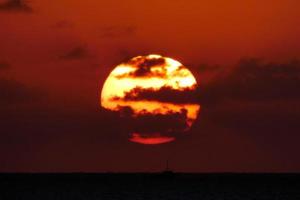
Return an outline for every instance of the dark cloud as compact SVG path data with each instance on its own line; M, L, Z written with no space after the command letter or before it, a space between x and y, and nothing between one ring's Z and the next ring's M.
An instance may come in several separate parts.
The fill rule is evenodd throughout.
M145 66L138 66L140 67L133 72L129 74L129 77L150 77L150 76L152 77L151 67Z
M141 56L140 57L133 59L127 62L127 64L129 64L135 66L139 69L140 68L144 68L151 69L151 67L156 66L160 66L164 65L166 61L165 62L165 58L162 57L158 58L152 58Z
M153 49L151 50L144 46L127 46L124 48L119 49L116 55L117 57L117 64L121 63L125 63L127 62L134 57L136 57L138 55L148 55L152 53L153 53Z
M222 67L218 65L211 65L201 64L197 69L198 71L203 72L209 72L216 71L222 69Z
M195 103L199 103L199 101L197 97L197 91L194 89L190 89L188 88L181 91L176 90L168 86L164 86L159 89L149 88L145 89L140 87L137 87L131 90L132 91L125 92L125 96L122 98L115 97L114 100L132 101L137 100L152 100L162 102L174 103L179 104Z
M299 132L300 126L298 122L300 117L300 110L297 105L300 99L300 93L299 89L300 81L300 65L299 61L293 61L279 64L277 63L266 63L259 59L243 59L234 67L230 73L224 75L222 74L209 83L200 87L198 95L202 107L200 115L204 122L214 124L215 127L224 128L241 137L245 137L249 140L253 140L267 151L272 152L283 159L297 156L295 152L299 152L298 142L300 138Z
M11 66L11 65L5 62L0 62L0 70L6 70L10 68Z
M79 46L74 48L73 49L64 55L60 56L60 59L65 60L78 60L83 59L89 56L88 50L84 47L83 46Z
M250 101L263 101L296 99L300 99L300 93L299 89L300 81L300 61L294 61L282 64L270 63L265 63L258 59L243 59L227 76L218 77L207 85L202 87L202 91L199 93L202 103L213 103L219 101L227 100Z
M149 58L141 57L127 62L126 63L136 67L136 70L127 74L122 74L124 75L117 76L117 78L124 78L129 77L133 78L142 77L148 78L153 77L159 77L163 78L166 77L166 68L163 67L165 63L166 62L164 58ZM155 66L162 66L162 71L151 71L151 68Z
M40 92L37 91L33 89L29 88L23 84L14 80L2 79L0 79L0 94L1 92L0 99L0 107L4 107L8 105L14 105L19 103L30 102L40 97Z
M120 106L118 113L124 119L120 120L124 123L120 124L128 133L136 132L140 133L145 136L151 136L151 134L158 133L162 136L171 136L169 135L175 136L175 134L184 132L188 127L187 120L187 110L183 109L179 112L175 112L171 111L165 114L155 113L150 113L145 110L138 114L137 116L133 115L134 113L131 107L127 106Z
M26 0L7 0L7 1L1 4L0 5L0 11L19 12L30 13L33 11L33 10L27 2Z
M100 37L103 38L115 38L131 36L135 34L137 30L137 27L133 26L118 27L116 26L109 26L111 27L106 27L102 29L101 30Z
M60 20L62 21L58 21L54 26L56 28L60 28L60 29L64 28L68 28L73 27L74 24L72 22L65 20Z
M152 67L155 66L161 66L165 64L166 62L164 58L139 58L141 59L137 59L138 65L138 69L143 68L147 68L147 69Z

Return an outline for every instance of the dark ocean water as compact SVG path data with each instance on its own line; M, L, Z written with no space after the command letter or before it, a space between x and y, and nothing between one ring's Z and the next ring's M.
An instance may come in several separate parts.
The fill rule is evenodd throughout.
M113 200L121 199L130 200L149 199L158 200L163 199L170 200L174 199L201 200L257 200L261 199L280 200L300 200L300 174L0 174L0 200L13 199L40 200L58 200L62 199L75 200L100 200L104 199Z

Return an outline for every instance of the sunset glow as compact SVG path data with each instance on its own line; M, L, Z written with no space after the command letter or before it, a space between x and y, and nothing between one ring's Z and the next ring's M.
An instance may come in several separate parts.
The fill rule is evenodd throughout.
M138 118L145 115L157 115L161 116L165 115L169 116L176 115L182 115L184 119L185 127L180 131L187 131L196 119L200 108L200 105L194 102L186 102L183 100L177 102L173 99L179 96L184 96L184 93L193 93L196 89L197 83L191 72L179 62L170 58L164 57L157 55L149 55L147 56L139 56L117 66L110 74L104 84L101 94L101 105L106 109L117 112L122 110L122 108L130 108L132 111L132 118ZM146 144L158 144L172 141L176 138L163 136L160 137L154 136L154 133L147 133L147 137L142 137L139 135L144 133L132 133L131 136L130 141ZM179 131L171 127L166 132L169 134L175 131Z
M156 136L158 137L145 138L141 136L137 133L133 133L131 138L129 140L133 142L144 144L149 144L147 145L160 144L167 143L175 140L175 138L173 137L166 137Z

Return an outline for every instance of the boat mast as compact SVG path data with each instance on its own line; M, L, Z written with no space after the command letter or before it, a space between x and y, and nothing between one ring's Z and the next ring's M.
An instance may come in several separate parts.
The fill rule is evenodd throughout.
M171 170L169 168L169 160L166 160L166 171L167 171Z

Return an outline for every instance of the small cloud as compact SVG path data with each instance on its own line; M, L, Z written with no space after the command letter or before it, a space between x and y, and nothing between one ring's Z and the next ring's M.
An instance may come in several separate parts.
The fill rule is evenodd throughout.
M168 86L164 86L159 89L150 88L146 88L136 87L131 90L127 92L125 92L125 96L121 98L119 97L115 97L111 100L133 101L145 100L150 101L155 101L172 103L177 104L184 104L199 103L197 96L197 90L193 89L186 88L186 89L179 91Z
M59 22L55 23L53 27L55 28L59 28L60 29L73 27L74 24L72 22L65 20L60 20L62 21L57 21Z
M6 70L10 68L11 67L10 64L9 64L5 62L0 62L0 70Z
M201 72L212 72L217 71L223 68L220 67L222 66L215 65L211 65L201 64L200 66L199 64L198 70Z
M60 59L65 60L77 60L85 58L89 55L87 49L85 47L79 46L74 48L73 49L64 55L60 56Z
M138 46L130 46L132 47L127 47L124 49L119 49L116 55L118 59L116 60L118 60L117 64L127 62L134 57L136 57L138 55L148 55L154 52L153 51L153 50L148 49L144 47Z
M28 4L27 1L23 0L9 0L5 2L0 4L0 11L14 12L18 12L31 13L33 11L29 4L28 6Z
M131 72L130 73L118 76L117 78L121 78L132 77L130 78L145 77L149 78L152 77L166 77L166 69L163 67L165 63L166 62L164 58L150 58L140 57L130 61L126 63L136 67L135 71ZM162 66L163 71L151 71L151 68L157 66Z
M116 27L118 26L112 26L104 28L101 31L100 37L103 38L115 38L127 36L131 36L135 34L137 30L138 29L134 26Z

